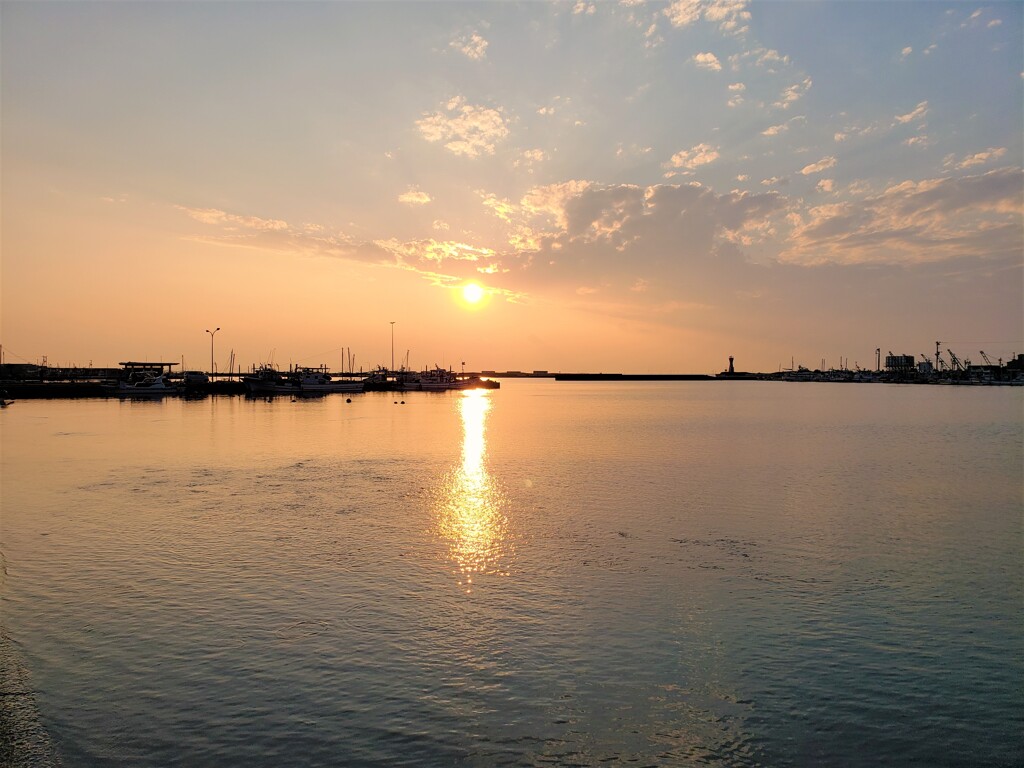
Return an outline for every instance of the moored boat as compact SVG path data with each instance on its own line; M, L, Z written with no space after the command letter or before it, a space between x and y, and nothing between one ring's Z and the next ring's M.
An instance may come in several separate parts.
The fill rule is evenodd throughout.
M334 378L325 368L297 368L287 373L283 373L270 366L262 366L251 376L243 376L243 382L250 394L261 396L288 395L303 396L336 393L358 393L364 391L364 380L359 378L345 379Z
M155 376L151 375L119 382L108 389L108 393L121 397L144 398L171 396L181 394L183 387L172 381L166 373Z

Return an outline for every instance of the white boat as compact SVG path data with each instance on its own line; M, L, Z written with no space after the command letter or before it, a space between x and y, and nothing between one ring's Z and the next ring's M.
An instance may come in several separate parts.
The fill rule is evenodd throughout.
M257 370L254 375L243 377L243 382L251 394L261 396L288 395L303 396L334 393L358 393L364 391L364 379L336 379L324 368L297 368L285 374L269 366L264 366Z
M481 378L477 376L461 379L453 371L435 367L434 369L416 373L408 373L399 379L401 390L428 391L439 391L458 390L482 388L493 389L501 387L499 382Z
M351 393L364 392L364 379L336 379L324 369L311 369L307 368L297 370L293 376L297 375L299 389L305 393Z
M177 395L181 393L183 388L170 380L166 373L155 376L149 375L136 380L122 381L118 382L116 386L111 389L112 393L120 397L131 397L135 398L148 397L160 397Z
M457 378L453 371L443 369L439 367L435 367L434 369L423 372L420 376L420 389L423 391L444 391L452 389L457 382Z

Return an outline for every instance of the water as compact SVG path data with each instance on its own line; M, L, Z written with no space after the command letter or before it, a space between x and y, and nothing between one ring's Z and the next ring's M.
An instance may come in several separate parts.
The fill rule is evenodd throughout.
M574 765L754 766L1017 765L1024 763L1024 546L1024 393L1018 389L732 382L582 383L506 380L497 392L338 395L314 400L21 401L2 412L2 550L6 565L2 617L33 673L43 718L69 766Z

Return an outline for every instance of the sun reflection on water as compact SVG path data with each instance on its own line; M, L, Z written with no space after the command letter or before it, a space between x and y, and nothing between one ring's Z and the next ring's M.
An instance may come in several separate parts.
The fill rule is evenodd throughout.
M447 477L438 509L437 534L448 543L448 555L457 567L461 585L468 592L472 590L474 577L482 574L507 575L505 564L513 551L506 517L502 511L502 498L486 468L486 417L491 405L489 392L482 390L465 390L457 403L463 427L462 461Z

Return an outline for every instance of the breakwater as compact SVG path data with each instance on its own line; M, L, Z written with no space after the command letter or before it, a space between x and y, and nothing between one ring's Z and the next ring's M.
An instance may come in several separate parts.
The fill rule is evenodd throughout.
M702 374L634 374L612 373L566 373L553 375L556 381L694 381L715 380L713 376Z

